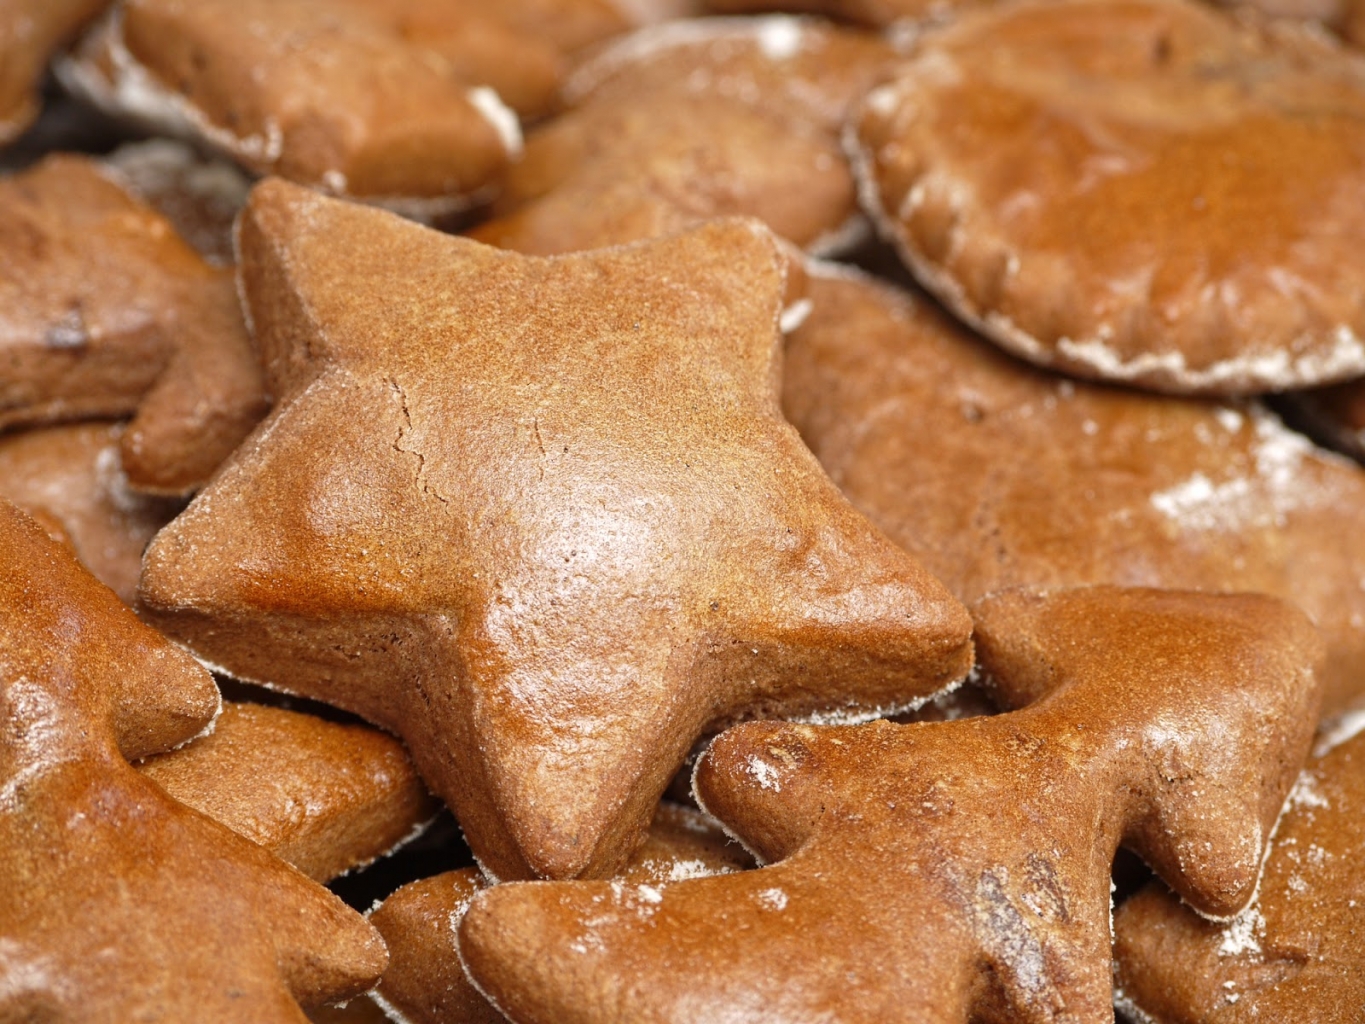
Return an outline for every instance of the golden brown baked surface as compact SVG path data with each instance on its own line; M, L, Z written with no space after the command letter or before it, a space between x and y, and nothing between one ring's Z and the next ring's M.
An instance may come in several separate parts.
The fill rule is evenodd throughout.
M386 854L436 814L437 808L399 742L373 729L329 722L306 714L248 703L225 704L212 733L170 752L140 762L139 771L177 800L262 846L316 881L324 882Z
M1009 591L973 606L983 668L1014 713L941 723L820 727L771 722L744 723L722 734L698 764L694 785L701 802L771 866L657 888L610 882L513 883L475 895L460 927L460 951L473 980L521 1024L758 1019L768 1022L1022 1021L1110 1019L1110 867L1120 842L1135 849L1192 904L1209 913L1232 914L1252 896L1265 839L1311 740L1321 643L1301 612L1261 596L1083 588L1044 595Z
M146 625L79 566L74 557L10 504L0 501L0 602L6 627L0 633L0 894L0 1015L9 1020L159 1021L298 1022L304 1019L297 1003L340 998L365 990L382 971L386 959L382 943L353 910L263 850L172 800L126 762L165 749L200 732L218 707L218 695L208 672Z
M1365 63L1325 39L1244 21L1185 0L1067 0L1002 6L964 15L944 30L925 34L895 82L870 94L858 118L859 170L866 201L917 276L956 313L1020 356L1085 377L1122 381L1163 391L1225 394L1286 390L1365 374L1365 287L1353 270L1353 255L1365 238L1365 206L1355 200L1365 186Z
M218 478L151 546L141 593L149 618L227 671L340 704L401 735L430 786L454 808L480 861L496 876L609 874L636 845L663 790L697 737L738 715L863 712L924 698L961 676L970 665L969 622L962 606L843 501L776 408L777 364L785 259L769 233L754 222L717 222L659 242L553 259L524 258L273 180L256 187L240 228L243 289L278 407Z
M243 325L231 272L209 266L175 234L169 223L106 176L94 160L58 154L23 173L0 179L0 410L0 428L66 420L136 414L121 438L121 461L135 489L181 495L202 483L266 411L261 375Z
M1298 1020L1340 1024L1356 1019L1365 1000L1365 953L1360 938L1365 916L1365 874L1359 854L1365 839L1365 737L1358 734L1310 761L1291 795L1273 838L1256 902L1230 924L1222 925L1198 919L1158 884L1151 885L1122 906L1115 916L1116 983L1124 1006L1139 1009L1161 1024L1230 1024L1234 1022Z
M783 408L834 480L855 505L969 603L1004 586L1100 583L1268 593L1299 605L1314 619L1329 647L1324 675L1326 707L1338 710L1364 697L1365 636L1359 626L1365 619L1365 547L1357 524L1365 499L1365 476L1360 467L1315 448L1262 409L1155 396L1067 380L1007 358L918 298L860 278L817 268L808 279L813 312L788 341Z

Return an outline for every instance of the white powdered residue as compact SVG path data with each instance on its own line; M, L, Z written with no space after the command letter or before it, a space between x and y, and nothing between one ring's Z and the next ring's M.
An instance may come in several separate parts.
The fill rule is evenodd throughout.
M1286 801L1286 806L1296 810L1303 809L1325 809L1329 807L1328 801L1319 794L1316 789L1317 778L1311 771L1305 770L1299 776Z
M663 896L661 890L653 886L642 884L637 887L637 894L641 900L647 903L656 905L662 902Z
M700 859L674 861L669 867L667 879L669 883L698 878L710 877L717 874L731 873L732 869L727 866L720 869L713 869Z
M1226 431L1230 433L1235 433L1240 430L1244 422L1244 418L1242 414L1234 409L1224 406L1216 409L1214 415Z
M750 755L746 765L748 773L766 790L770 789L780 793L781 787L775 768L755 755Z
M113 503L122 512L131 514L137 512L144 506L144 499L132 490L123 469L121 455L116 445L109 445L98 452L95 462L95 474L97 482Z
M372 990L359 998L368 998L380 1009L391 1024L414 1024L411 1020L376 990Z
M788 334L798 329L807 319L813 308L813 302L808 298L803 298L787 307L781 312L779 320L779 328L782 334Z
M1359 709L1345 713L1322 730L1313 751L1314 757L1321 757L1365 731L1365 709Z
M1304 487L1303 464L1306 458L1321 454L1309 440L1286 427L1268 410L1254 406L1250 412L1255 438L1250 450L1254 472L1217 483L1199 470L1179 484L1151 495L1150 504L1168 518L1188 528L1200 530L1235 530L1252 524L1282 526L1286 515L1313 500L1312 491ZM1241 415L1231 410L1221 410L1220 421L1229 431L1241 425Z
M1150 504L1168 518L1184 526L1201 530L1224 529L1235 529L1243 523L1245 503L1251 492L1250 482L1243 477L1216 484L1202 472L1196 471L1186 480L1166 490L1151 494Z
M492 126L498 134L507 153L512 157L520 157L524 144L519 121L516 115L503 101L496 91L486 86L470 89L466 95L469 101Z
M776 911L781 911L785 909L788 903L788 897L782 889L774 887L762 890L756 894L756 899L764 908Z
M1259 938L1264 936L1266 924L1257 902L1252 902L1226 926L1218 951L1219 957L1261 953Z
M1191 390L1201 390L1219 386L1234 386L1243 391L1276 391L1306 387L1358 375L1365 370L1365 344L1343 324L1332 332L1330 347L1311 344L1305 354L1293 355L1288 347L1241 353L1198 369L1189 367L1182 351L1146 352L1130 357L1122 355L1098 337L1086 340L1060 339L1055 346L1059 355L1089 368L1104 379L1119 381L1151 380L1166 381Z
M765 56L772 61L782 61L787 60L799 53L803 45L804 26L802 21L796 18L779 16L768 19L760 26L758 34L758 45Z

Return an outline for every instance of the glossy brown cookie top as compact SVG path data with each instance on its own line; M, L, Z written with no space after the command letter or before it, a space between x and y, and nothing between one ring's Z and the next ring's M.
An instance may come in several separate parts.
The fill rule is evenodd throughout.
M218 694L207 671L137 618L28 517L0 501L0 606L5 610L0 639L0 900L0 1016L14 1020L71 1020L119 1024L132 1020L303 1021L298 1003L343 998L368 988L386 963L382 942L352 910L260 848L168 798L126 761L164 750L202 731L218 707Z
M106 6L109 0L6 0L0 14L0 146L16 138L36 119L40 103L38 91L50 57Z
M396 890L369 918L384 937L390 952L390 965L374 995L413 1024L502 1022L504 1018L467 979L459 957L457 938L458 923L474 896L488 886L478 870L469 868L419 880ZM617 877L618 883L651 887L658 891L677 881L751 869L753 858L705 815L686 807L665 802L659 807L642 846L634 852Z
M0 495L14 503L43 526L53 538L68 543L88 570L129 605L135 601L143 551L157 531L179 512L184 502L139 494L131 490L120 462L120 444L125 428L105 421L44 427L0 435Z
M410 43L380 4L329 0L125 0L87 36L73 57L58 68L67 85L112 113L136 118L219 149L258 174L274 173L339 194L402 205L408 212L434 214L466 206L491 185L521 145L516 116L485 83L468 80L445 56ZM519 38L492 28L499 48L489 58L515 68L524 50Z
M771 234L752 221L723 221L656 242L550 259L527 257L429 231L390 215L272 180L256 187L240 226L242 285L278 407L214 482L151 546L141 593L148 616L230 674L276 684L348 708L401 735L430 786L454 809L479 859L496 877L609 875L635 847L664 788L700 734L742 714L862 713L923 698L963 675L971 662L966 610L844 502L778 411L776 394L785 258Z
M859 171L865 198L917 277L957 313L1017 355L1081 375L1167 391L1224 394L1286 390L1365 374L1365 287L1353 270L1353 255L1365 239L1365 206L1356 200L1365 185L1365 63L1324 39L1233 17L1183 0L1068 0L1062 3L1008 5L968 14L948 28L924 35L897 80L871 95L858 117Z
M1314 446L1259 407L1169 398L1066 380L1011 359L974 336L925 301L831 268L816 269L808 277L812 314L789 339L784 367L784 409L836 483L854 504L969 603L996 589L1024 585L1049 587L1096 583L1267 593L1298 604L1317 623L1328 645L1325 704L1336 710L1365 697L1365 544L1358 526L1365 499L1365 471Z
M328 722L307 714L247 703L226 704L212 732L176 750L147 759L138 765L139 771L179 801L262 846L316 881L325 882L390 852L435 815L437 808L400 744L391 737L366 727Z
M1116 983L1121 990L1120 1005L1135 1012L1136 1019L1169 1024L1230 1024L1254 1021L1313 1021L1322 1024L1344 1024L1355 1019L1365 1002L1365 871L1359 853L1365 842L1365 736L1358 734L1311 761L1290 796L1274 835L1256 901L1228 925L1208 922L1193 915L1159 884L1151 885L1123 905L1115 915Z
M178 237L168 222L108 177L96 162L82 157L56 155L18 175L0 179L0 366L0 428L56 421L136 414L121 438L123 467L135 489L181 495L202 483L266 411L261 373L243 324L231 272L210 266Z
M878 81L894 52L877 37L808 20L781 16L751 19L709 19L671 23L629 35L577 69L563 90L568 110L530 135L524 158L509 173L492 221L471 232L479 240L523 252L547 255L633 241L678 230L712 216L752 215L798 246L826 252L856 237L862 222L850 169L839 138L849 107Z
M1311 741L1318 689L1313 670L1322 648L1310 624L1295 609L1260 596L1084 588L1045 595L1009 591L973 606L982 666L1013 713L940 723L819 727L768 722L744 723L722 734L697 766L697 797L771 866L662 888L595 882L513 883L476 895L460 927L460 951L472 977L511 1018L526 1024L624 1020L683 1021L739 1019L848 1022L1111 1021L1110 869L1120 842L1140 852L1193 905L1210 914L1232 915L1252 897L1266 837Z

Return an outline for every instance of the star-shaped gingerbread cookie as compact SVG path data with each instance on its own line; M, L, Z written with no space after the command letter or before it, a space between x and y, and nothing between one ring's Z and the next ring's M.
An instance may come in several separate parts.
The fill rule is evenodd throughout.
M778 411L776 395L785 258L773 237L754 221L719 221L659 242L553 258L526 257L439 234L386 214L270 180L255 189L239 227L243 293L279 406L206 491L155 540L145 559L141 594L148 617L232 675L271 683L348 708L404 737L426 781L455 811L483 865L499 878L610 873L633 848L666 785L698 736L742 715L873 714L877 708L916 702L959 679L970 667L970 622L961 604L846 504Z
M534 882L498 886L474 897L460 928L460 953L475 982L518 1024L726 1020L854 1022L1111 1024L1110 885L1112 860L1120 843L1137 850L1193 907L1227 917L1251 898L1267 836L1309 745L1317 707L1320 642L1301 612L1256 595L1208 595L1104 587L1051 593L1005 592L973 607L982 665L1012 713L941 723L823 727L766 722L744 723L721 735L700 762L694 780L698 798L764 860L777 862L763 869L653 888L598 882Z
M386 964L383 944L361 918L330 894L254 844L174 801L127 763L188 740L210 723L219 703L213 681L195 661L141 622L38 526L10 504L0 504L0 828L0 1020L76 1020L112 1024L134 1021L303 1022L299 1003L346 998L370 986Z

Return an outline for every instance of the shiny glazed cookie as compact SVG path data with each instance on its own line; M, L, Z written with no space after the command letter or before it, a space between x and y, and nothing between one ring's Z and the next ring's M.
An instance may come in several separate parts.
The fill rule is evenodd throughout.
M768 722L744 723L720 735L697 766L697 798L771 867L657 888L598 882L532 882L498 886L474 897L460 927L461 956L477 984L518 1024L728 1020L863 1022L1111 1022L1110 869L1120 842L1137 851L1198 910L1223 917L1239 911L1252 896L1267 836L1308 748L1316 715L1320 642L1302 614L1270 598L1082 587L1050 594L1007 592L973 606L982 668L1013 713L942 723L821 727Z
M130 1021L303 1022L297 1001L318 1002L355 995L370 986L386 964L383 943L358 915L269 853L172 800L127 763L192 738L211 721L219 702L208 672L138 619L23 513L0 503L0 804L0 1019L17 1021L78 1020L101 1024L126 1024Z
M931 569L961 599L969 603L997 589L1023 585L1050 587L1098 583L1266 593L1297 604L1314 620L1328 645L1324 702L1333 711L1365 698L1365 540L1358 525L1365 502L1365 471L1315 447L1256 405L1227 405L1150 395L1064 379L1010 359L919 298L830 267L815 267L807 277L812 314L789 338L784 366L784 410L843 492L887 534Z
M138 490L181 495L201 484L265 413L267 402L258 365L243 324L231 272L209 266L177 236L168 222L129 194L90 159L59 154L18 175L0 179L0 393L0 428L56 421L136 414L121 437L121 458L130 483Z
M1142 1024L1233 1024L1237 1022L1312 1021L1316 1024L1346 1024L1357 1019L1365 1000L1365 871L1359 853L1365 845L1365 735L1331 740L1301 775L1274 833L1256 901L1228 924L1202 921L1157 883L1127 901L1115 915L1116 983L1122 992L1118 1003Z
M1182 0L1068 0L1003 6L965 15L950 27L924 35L897 80L871 94L857 118L857 162L865 201L919 280L959 315L1017 355L1079 375L1172 392L1227 394L1284 390L1365 375L1365 286L1353 268L1365 229L1365 103L1365 63L1323 38L1240 19Z
M640 840L659 797L696 739L741 714L875 714L878 708L918 702L964 675L970 664L970 623L962 606L844 502L776 408L785 257L770 234L754 221L721 221L657 242L547 260L522 256L430 231L384 213L271 180L256 187L239 227L243 291L278 406L214 482L148 549L141 590L146 615L228 673L316 697L354 711L403 737L427 783L454 809L476 855L495 877L610 875Z
M523 252L545 255L629 242L676 231L707 218L725 215L753 215L796 245L823 253L845 246L865 234L852 175L838 139L850 106L878 81L894 52L878 38L805 19L773 17L749 19L710 19L666 24L628 36L579 68L563 89L567 111L530 135L524 157L509 173L492 221L471 232L478 240Z

